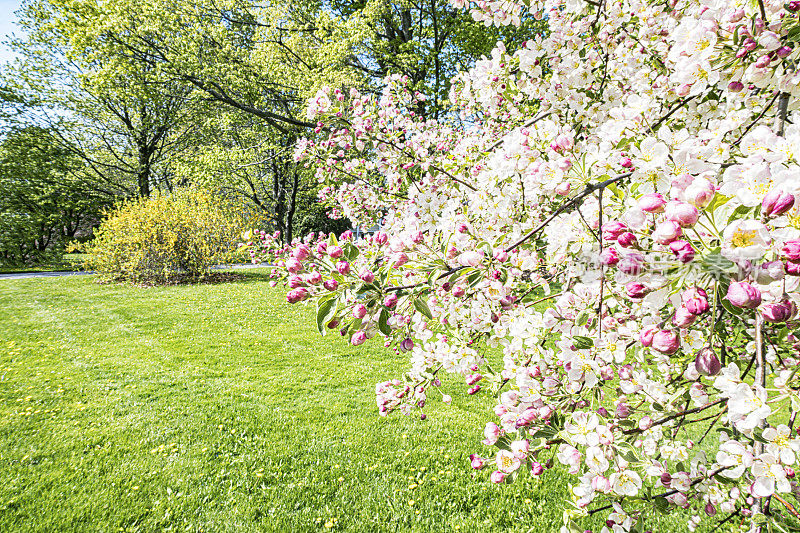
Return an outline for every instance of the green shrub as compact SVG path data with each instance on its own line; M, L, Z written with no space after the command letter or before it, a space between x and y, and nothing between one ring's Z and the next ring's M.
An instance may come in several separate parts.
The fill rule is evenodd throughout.
M243 229L247 226L246 217L230 203L208 190L189 188L169 194L157 194L145 199L122 203L110 212L96 232L96 238L84 248L88 255L85 266L95 271L105 280L127 280L137 282L163 283L186 277L197 279L206 276L213 265L233 260L237 255L237 244Z

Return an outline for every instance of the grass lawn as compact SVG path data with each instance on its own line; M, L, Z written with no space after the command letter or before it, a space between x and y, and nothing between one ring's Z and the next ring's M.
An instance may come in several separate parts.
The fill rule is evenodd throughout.
M0 531L296 531L319 530L374 531L558 531L568 478L549 471L538 481L526 475L512 485L495 486L488 482L488 471L474 473L469 467L468 454L483 451L481 429L493 402L486 397L482 414L465 395L465 386L450 380L453 407L430 400L426 421L404 416L378 417L374 399L374 383L400 374L406 364L376 342L353 348L339 337L320 337L311 323L312 308L286 305L281 291L270 289L262 273L250 272L244 282L145 289L126 285L97 285L91 276L0 281L0 480ZM685 519L655 516L647 526L654 531L685 530Z

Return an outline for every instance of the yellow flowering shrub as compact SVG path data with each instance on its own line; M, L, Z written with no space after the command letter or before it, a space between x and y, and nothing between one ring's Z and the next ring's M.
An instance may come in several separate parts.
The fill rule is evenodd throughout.
M248 226L249 221L242 211L209 190L193 188L187 188L168 194L157 193L145 199L125 202L111 210L96 232L96 238L86 246L87 257L86 268L96 271L103 280L127 280L137 282L163 283L186 277L201 278L207 275L213 265L234 260L237 256L237 244L243 229Z

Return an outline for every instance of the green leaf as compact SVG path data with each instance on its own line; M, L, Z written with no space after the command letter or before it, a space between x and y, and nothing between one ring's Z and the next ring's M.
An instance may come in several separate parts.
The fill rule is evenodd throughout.
M342 248L346 259L351 262L357 258L360 252L360 250L350 242L347 242L343 244Z
M391 329L388 324L389 312L386 308L381 309L379 316L378 325L379 330L385 335L390 336L391 334Z
M413 301L415 309L418 311L429 319L433 319L432 314L426 302L420 298L415 298Z
M333 318L337 310L337 299L333 298L318 303L318 306L316 316L317 327L319 332L323 335L326 333L326 329L325 325Z
M656 497L653 501L655 509L659 512L663 514L667 513L669 506L669 502L663 497Z
M573 339L575 345L577 349L588 349L594 346L594 342L591 338L583 336L574 336Z

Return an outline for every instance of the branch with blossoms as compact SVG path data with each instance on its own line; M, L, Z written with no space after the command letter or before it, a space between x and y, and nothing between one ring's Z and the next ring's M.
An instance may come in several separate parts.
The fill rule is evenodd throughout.
M603 532L645 531L654 512L686 509L687 530L706 522L717 527L739 517L750 531L786 526L800 494L794 472L800 445L794 422L800 407L800 339L797 335L800 294L800 131L800 78L794 66L800 58L800 2L770 2L743 8L729 3L624 1L615 3L495 0L467 5L475 19L492 24L516 24L526 12L546 22L547 30L513 51L500 44L491 55L456 77L450 97L457 120L424 121L411 110L425 97L408 89L408 79L391 75L379 96L322 88L308 106L308 120L318 123L313 135L297 144L296 159L316 168L325 199L361 228L380 221L379 231L363 235L310 235L285 247L276 236L256 231L247 242L254 259L274 263L274 284L285 284L289 303L313 303L320 333L338 333L355 345L377 341L409 360L407 373L375 386L378 413L414 415L424 420L430 401L469 403L472 397L490 395L497 400L470 465L496 483L510 483L524 475L538 479L557 468L572 476L563 531L583 531L585 517L604 515Z

